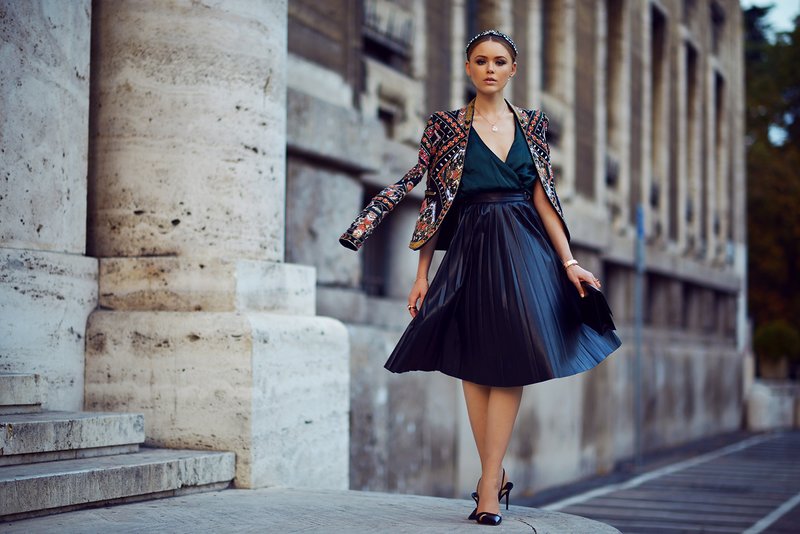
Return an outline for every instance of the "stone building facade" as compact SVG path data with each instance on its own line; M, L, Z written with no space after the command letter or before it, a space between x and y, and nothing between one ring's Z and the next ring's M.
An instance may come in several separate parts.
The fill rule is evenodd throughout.
M424 118L434 110L461 107L473 95L463 69L463 46L470 35L490 26L512 34L520 48L519 71L507 95L516 105L544 108L550 118L550 139L556 179L578 259L602 277L625 345L614 356L591 372L527 388L506 467L524 492L610 470L616 461L633 455L633 296L636 205L644 208L646 254L643 370L644 446L651 450L740 427L746 368L742 30L740 8L734 0L259 0L1 1L0 101L0 372L36 373L46 377L49 409L143 411L148 444L236 451L238 485L244 488L278 484L460 495L472 487L479 470L458 382L436 374L390 375L381 366L409 319L404 305L418 258L407 246L423 191L419 187L398 207L357 254L343 248L336 240L370 196L413 166Z
M287 4L279 1L231 0L212 2L146 0L136 1L0 1L1 42L0 121L2 181L0 185L0 373L36 373L47 383L44 409L136 412L144 414L146 444L159 447L235 451L237 487L279 486L348 487L349 344L341 322L316 314L314 268L285 261L284 237L286 134Z
M351 488L462 495L480 472L457 381L423 372L392 376L381 367L409 319L404 302L416 274L417 253L407 247L424 188L418 187L391 213L357 254L336 245L337 238L372 195L412 167L425 118L434 110L461 108L475 92L464 72L463 46L471 35L492 26L512 35L519 46L518 71L506 94L517 105L543 108L550 118L550 141L558 190L573 237L574 255L602 278L625 345L606 362L588 373L528 387L506 465L520 486L531 491L611 469L615 462L634 455L634 360L633 311L637 205L642 204L646 253L642 371L643 447L650 450L737 428L742 422L746 353L742 15L736 0L335 0L328 2L296 0L289 3L286 259L317 268L317 311L345 322L351 342Z

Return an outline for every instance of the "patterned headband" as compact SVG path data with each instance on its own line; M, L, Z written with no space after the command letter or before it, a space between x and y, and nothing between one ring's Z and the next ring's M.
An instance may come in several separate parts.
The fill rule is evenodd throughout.
M486 36L492 36L497 37L505 41L510 45L514 52L514 60L518 53L517 48L515 44L511 38L506 34L494 29L490 29L479 33L470 39L466 46L465 51L466 55L469 56L469 51L471 46L479 39Z

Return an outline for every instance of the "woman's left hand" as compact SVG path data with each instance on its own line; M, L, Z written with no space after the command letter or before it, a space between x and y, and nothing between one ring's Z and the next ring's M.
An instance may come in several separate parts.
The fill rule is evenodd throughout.
M581 285L581 282L584 281L599 290L601 286L600 281L589 271L583 268L579 265L575 264L566 269L568 278L575 286L581 297L585 297L585 291Z

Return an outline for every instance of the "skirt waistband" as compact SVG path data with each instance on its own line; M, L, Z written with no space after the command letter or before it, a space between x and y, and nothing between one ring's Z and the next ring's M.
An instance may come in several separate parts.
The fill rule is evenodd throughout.
M516 191L489 191L481 192L470 195L463 200L464 204L512 201L527 200L531 200L531 193L527 190L518 190Z

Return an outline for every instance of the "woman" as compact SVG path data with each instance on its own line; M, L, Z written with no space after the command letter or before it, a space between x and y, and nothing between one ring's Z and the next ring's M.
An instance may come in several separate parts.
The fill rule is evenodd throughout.
M476 89L476 98L460 111L435 113L428 121L420 147L419 163L401 180L377 195L339 240L346 246L357 249L382 219L428 171L428 186L410 248L420 248L417 276L407 301L412 319L385 365L390 371L435 370L461 379L470 422L481 463L481 474L473 497L477 507L469 517L483 524L500 524L500 498L507 498L513 485L506 480L502 465L521 401L523 386L592 369L621 344L614 331L598 332L581 323L579 305L585 291L582 282L600 289L600 281L571 256L569 235L554 186L546 136L547 120L542 112L510 106L502 93L517 69L515 44L509 36L492 29L474 36L466 47L466 72ZM427 274L436 248L448 249L430 285Z

